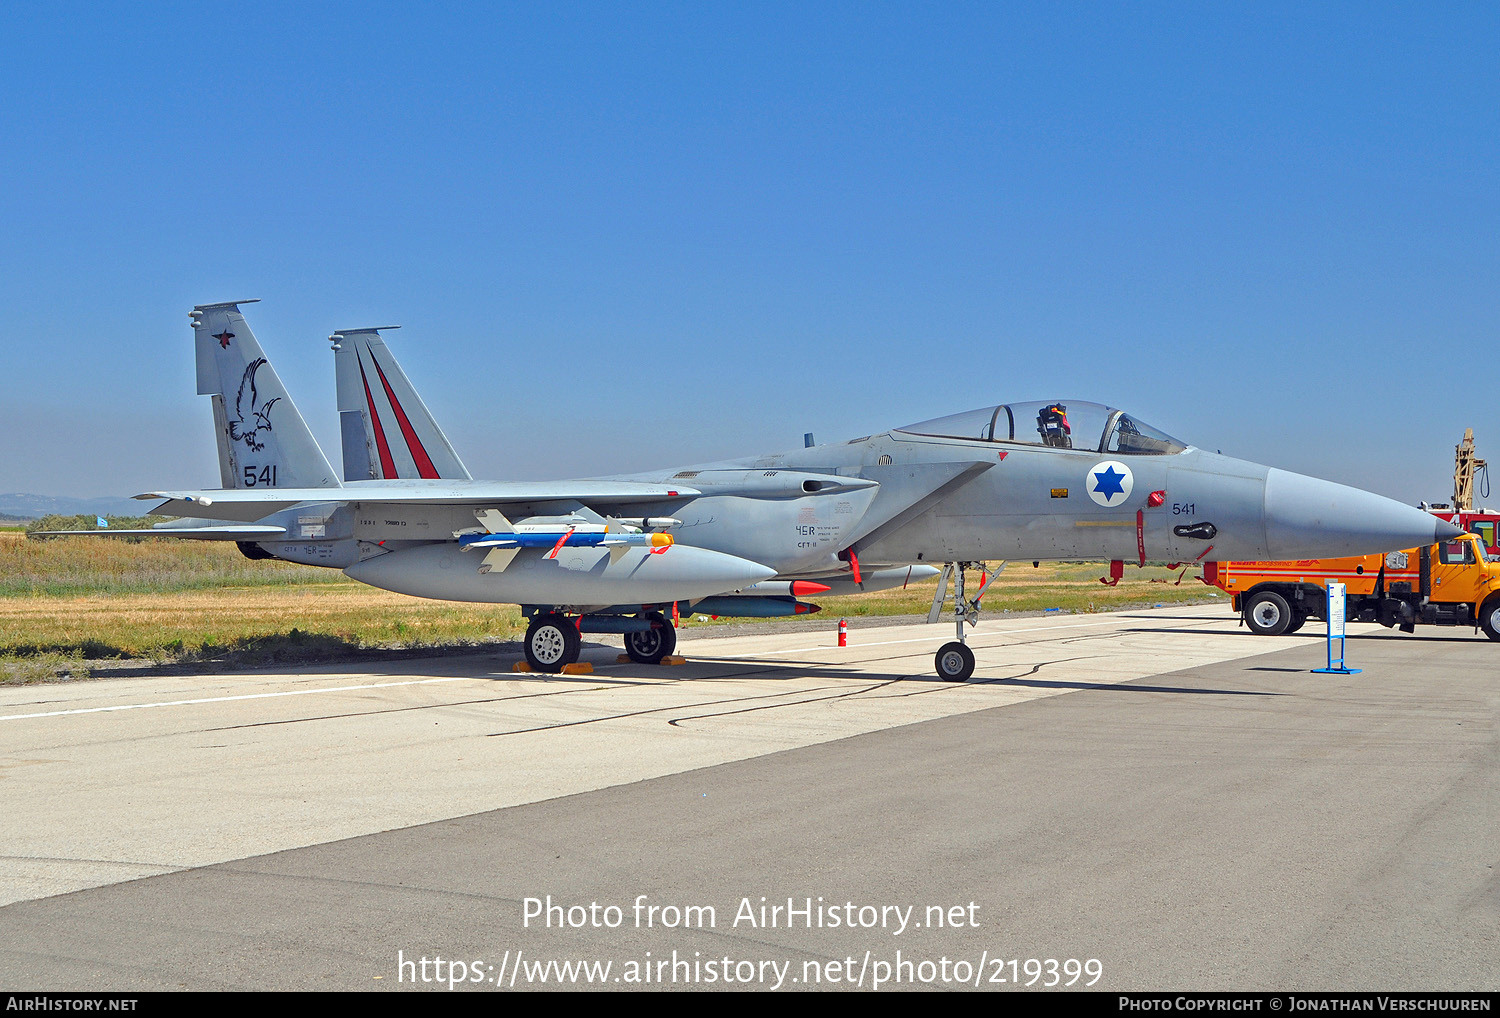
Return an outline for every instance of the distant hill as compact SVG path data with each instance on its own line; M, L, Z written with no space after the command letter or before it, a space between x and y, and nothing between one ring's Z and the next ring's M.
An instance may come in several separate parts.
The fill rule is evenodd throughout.
M77 498L18 493L0 494L0 518L26 520L34 519L51 514L66 515L89 514L107 516L137 516L150 507L150 503L117 497Z

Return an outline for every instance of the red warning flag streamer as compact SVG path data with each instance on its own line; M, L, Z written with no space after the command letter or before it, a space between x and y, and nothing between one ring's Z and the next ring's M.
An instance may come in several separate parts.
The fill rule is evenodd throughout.
M570 527L559 539L548 554L545 557L549 559L556 559L559 550L564 546L568 539L575 531L577 527Z

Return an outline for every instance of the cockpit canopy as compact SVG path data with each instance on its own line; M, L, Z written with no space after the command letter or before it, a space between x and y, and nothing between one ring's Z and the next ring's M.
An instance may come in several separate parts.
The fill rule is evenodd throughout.
M1180 452L1187 448L1185 444L1119 410L1090 402L1067 400L1016 403L973 410L903 427L895 430L916 435L999 442L1011 442L1116 454L1161 455Z

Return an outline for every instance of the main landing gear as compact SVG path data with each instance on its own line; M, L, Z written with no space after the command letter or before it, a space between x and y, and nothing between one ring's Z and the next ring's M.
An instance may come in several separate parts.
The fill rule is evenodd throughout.
M929 613L929 623L937 622L945 614L944 609L951 579L952 585L952 609L946 613L956 624L956 641L945 644L937 651L934 662L937 675L945 681L961 682L969 678L975 669L975 657L971 649L965 645L964 625L977 625L980 609L980 600L988 585L1005 567L1004 561L991 573L983 563L967 562L946 564L939 580L932 607ZM981 569L981 583L973 598L969 600L965 594L965 571L974 568Z
M650 612L645 617L653 624L651 629L624 634L624 644L626 653L633 662L644 664L658 664L675 650L676 638L676 631L660 612Z
M559 673L565 665L576 662L581 652L581 636L577 624L560 613L539 613L532 618L524 639L524 651L527 662L534 672Z
M623 634L626 654L633 661L643 664L658 664L675 650L676 630L661 612L653 611L640 616L587 615L572 617L557 611L538 611L531 619L524 640L525 661L533 672L558 673L580 657L582 632Z

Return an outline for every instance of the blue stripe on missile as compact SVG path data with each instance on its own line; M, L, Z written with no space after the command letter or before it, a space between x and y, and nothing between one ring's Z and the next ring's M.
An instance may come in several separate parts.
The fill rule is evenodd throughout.
M459 537L460 546L466 549L493 548L553 548L563 536L563 532L545 533L513 532L489 534L466 534ZM593 532L575 532L567 537L564 547L575 548L609 545L648 546L657 535L649 533Z
M460 545L464 548L553 548L564 535L560 533L514 533L462 535L459 539ZM602 533L575 533L567 537L565 547L595 547L605 543L606 538L625 536Z

